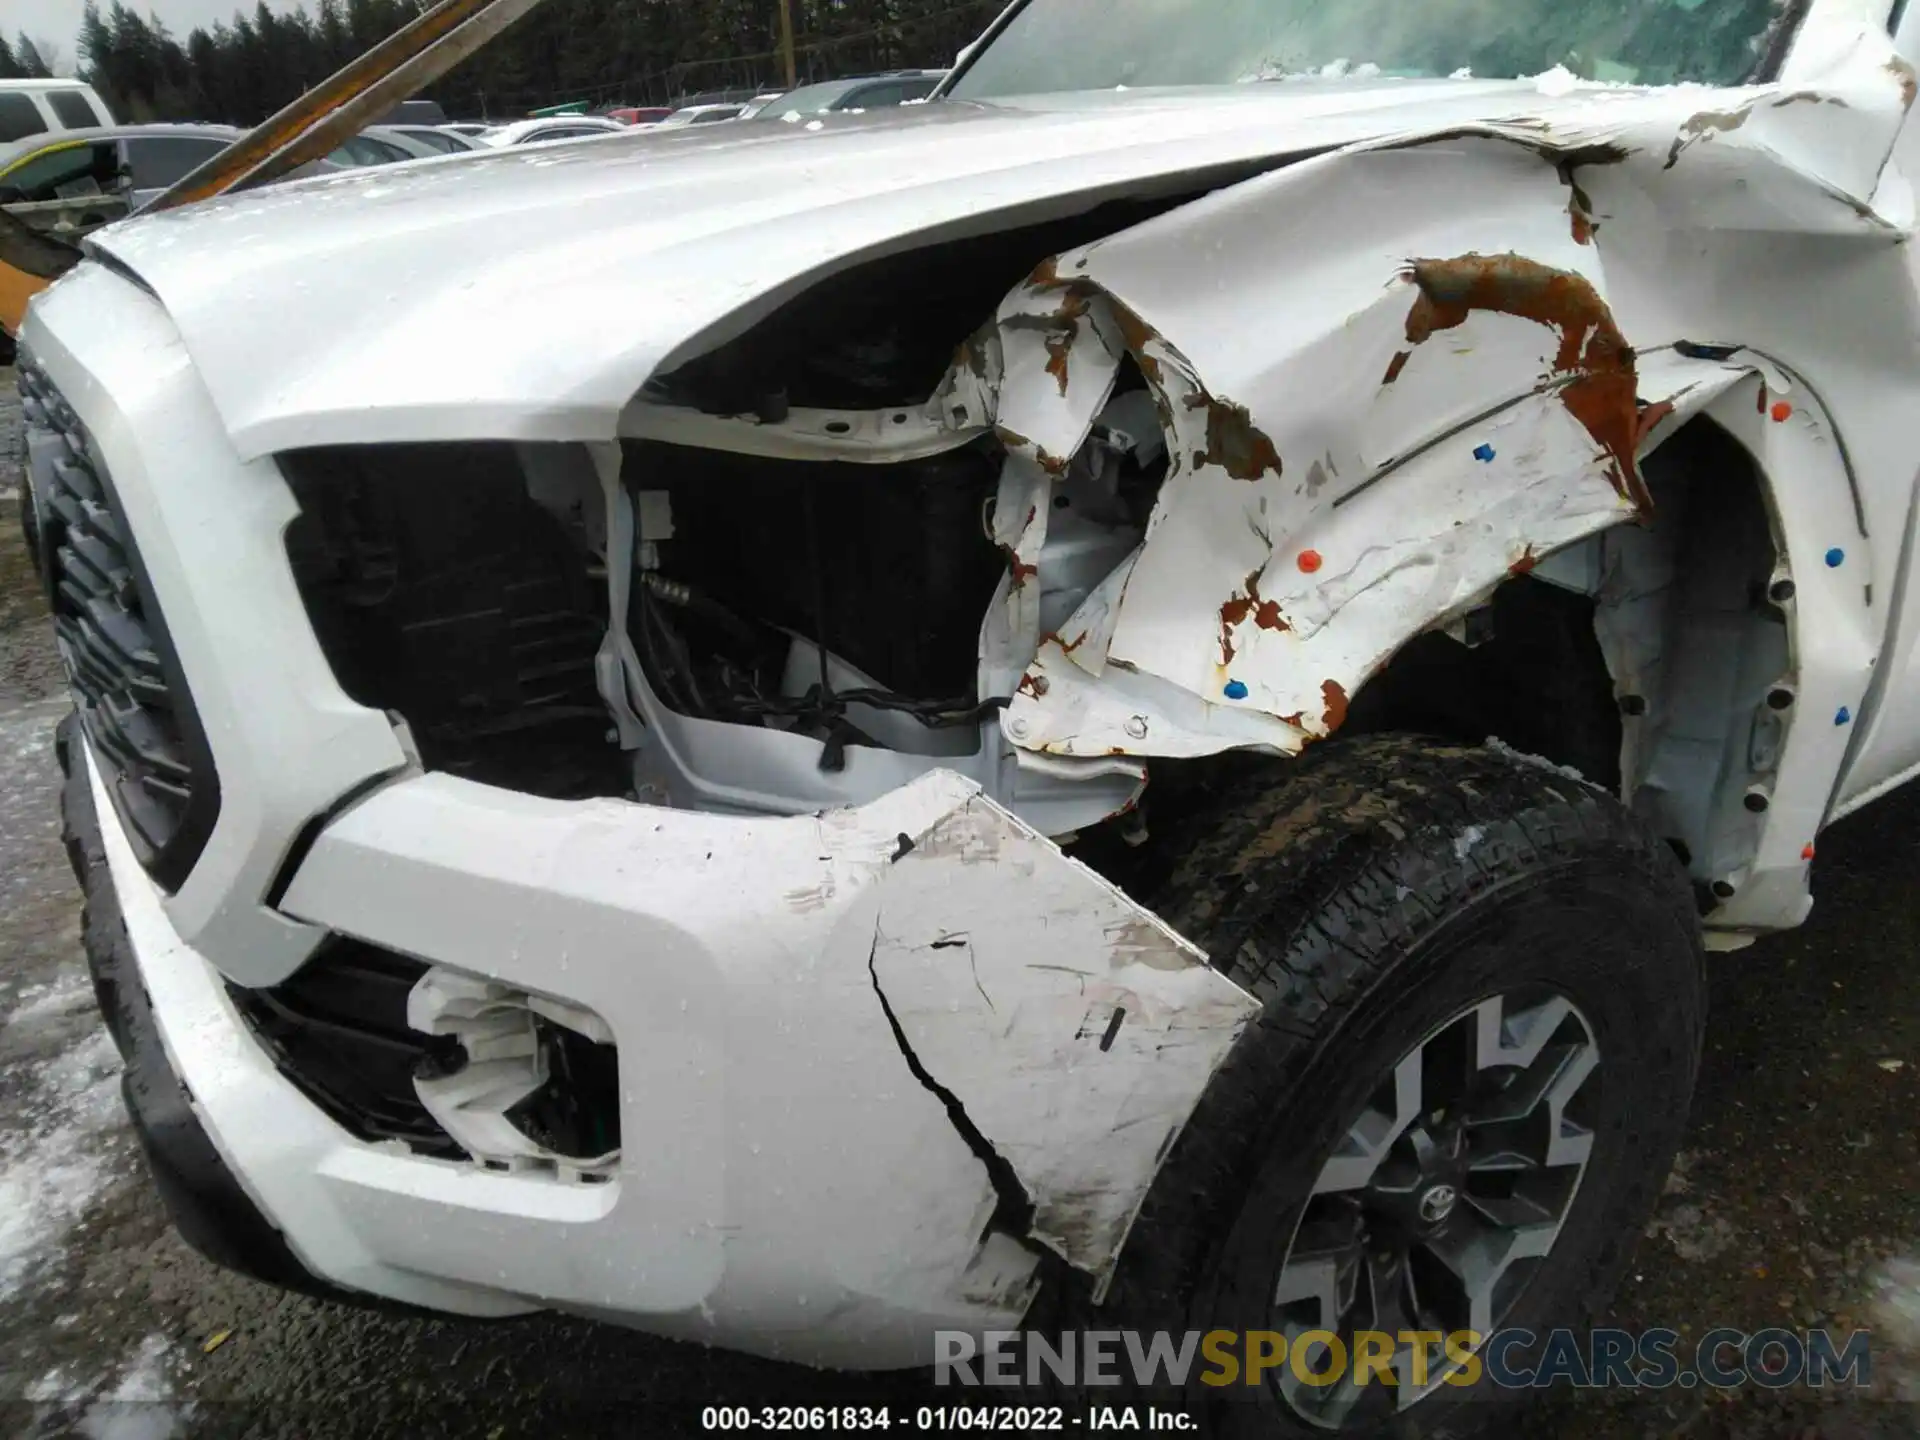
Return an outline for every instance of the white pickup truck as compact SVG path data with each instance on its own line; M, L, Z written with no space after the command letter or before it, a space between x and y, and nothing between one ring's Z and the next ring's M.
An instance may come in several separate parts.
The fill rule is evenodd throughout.
M1920 768L1920 587L1913 583L1920 362L1914 235L1920 9L1882 0L1314 5L1302 0L1020 0L925 104L786 125L748 122L418 163L228 197L112 226L32 308L21 335L35 535L78 708L66 737L68 822L103 1006L129 1060L128 1098L183 1231L212 1254L281 1283L483 1317L554 1307L815 1365L922 1365L938 1332L1047 1328L1487 1333L1584 1322L1607 1300L1682 1137L1704 1030L1702 958L1805 918L1820 829ZM1212 1433L1460 1435L1499 1411L1407 1346L1384 1384L1315 1385L1283 1367L1253 1396L1192 1398Z

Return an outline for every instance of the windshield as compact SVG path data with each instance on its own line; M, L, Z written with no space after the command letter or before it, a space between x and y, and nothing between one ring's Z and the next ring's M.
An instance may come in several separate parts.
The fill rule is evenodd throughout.
M1521 78L1563 68L1585 79L1648 85L1694 82L1722 85L1741 84L1752 72L1785 5L1779 0L1028 0L948 92L955 99L1129 87L1215 85L1251 81L1395 77Z

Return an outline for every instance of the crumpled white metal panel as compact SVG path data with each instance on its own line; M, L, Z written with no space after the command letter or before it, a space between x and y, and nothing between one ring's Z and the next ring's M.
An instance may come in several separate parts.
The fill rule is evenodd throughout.
M1007 1162L1033 1207L1032 1237L1083 1269L1103 1274L1116 1255L1141 1195L1141 1177L1152 1174L1229 1042L1257 1006L1172 930L981 796L938 824L894 869L880 895L871 961L877 986L920 1064L963 1103L969 1118Z

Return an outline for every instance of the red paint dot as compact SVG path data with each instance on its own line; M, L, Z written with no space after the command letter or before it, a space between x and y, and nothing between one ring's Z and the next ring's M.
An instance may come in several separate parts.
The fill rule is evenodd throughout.
M1298 567L1302 572L1311 574L1318 571L1322 564L1322 558L1318 551L1313 549L1307 549L1300 552L1297 561Z
M1772 419L1776 422L1785 422L1793 413L1793 405L1789 402L1782 400L1773 404L1769 412Z
M1812 843L1808 843L1803 848L1801 855L1802 861L1809 861L1814 858L1815 852L1815 847Z

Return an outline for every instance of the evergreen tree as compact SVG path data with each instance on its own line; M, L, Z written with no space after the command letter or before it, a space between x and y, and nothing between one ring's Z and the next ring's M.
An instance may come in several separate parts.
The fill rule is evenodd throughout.
M13 51L13 58L21 78L51 78L51 68L43 58L37 44L22 31L18 36Z

